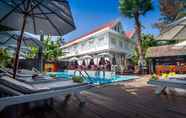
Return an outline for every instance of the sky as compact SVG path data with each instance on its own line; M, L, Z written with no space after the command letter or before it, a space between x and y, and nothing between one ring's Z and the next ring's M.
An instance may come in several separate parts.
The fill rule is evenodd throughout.
M74 20L76 26L76 30L73 31L64 36L65 41L73 40L74 39L86 33L91 31L96 28L111 21L118 19L121 21L124 29L124 31L133 31L134 29L134 20L132 19L130 19L122 15L121 14L118 8L118 0L68 0L71 7L71 9ZM160 16L159 5L159 0L152 0L153 6L153 10L149 11L145 16L141 16L140 18L143 28L142 27L143 32L148 34L149 33L154 35L158 35L159 34L159 30L153 27L152 25L159 20Z

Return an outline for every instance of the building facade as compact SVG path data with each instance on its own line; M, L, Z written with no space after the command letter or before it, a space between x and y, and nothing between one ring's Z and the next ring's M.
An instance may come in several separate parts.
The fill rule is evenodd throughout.
M84 35L78 38L66 43L66 44L62 46L63 51L65 52L65 56L61 57L61 59L65 59L70 61L77 60L79 65L83 64L82 63L84 59L88 66L90 59L93 59L95 64L99 64L99 62L101 58L105 58L105 60L109 61L113 64L120 66L122 70L127 64L127 60L131 55L136 45L136 37L134 32L124 32L122 25L120 21L114 21L109 23L108 23L99 28L95 29L95 30ZM114 58L115 62L112 62Z
M160 75L163 73L175 72L176 73L186 73L186 43L185 45L186 37L186 17L184 17L180 19L171 23L172 24L168 24L158 37L156 38L157 44L161 44L158 46L152 47L147 50L147 54L146 55L148 58L150 63L149 64L149 68L151 72L152 73L156 73Z

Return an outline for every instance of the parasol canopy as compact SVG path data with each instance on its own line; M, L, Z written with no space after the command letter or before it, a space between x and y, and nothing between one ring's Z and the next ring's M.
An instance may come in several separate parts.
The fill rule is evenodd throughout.
M72 61L77 61L79 59L77 57L73 57L68 60Z
M117 65L115 55L112 59L112 65Z
M85 60L88 59L92 59L92 56L88 55L86 55L81 58L81 59Z
M96 65L94 63L94 59L91 59L89 63L89 65Z
M63 35L70 32L75 29L75 27L73 19L68 2L66 1L68 0L0 0L0 10L1 8L0 17L0 24L15 30L21 30L23 25L24 19L26 16L26 21L24 31L37 34L43 33L49 35L47 34L58 35Z
M11 48L15 50L17 47L17 39L18 39L20 35L20 31L7 31L3 32L0 32L0 46L4 46L6 48ZM42 47L42 43L40 42L39 37L36 36L29 33L25 32L23 36L23 41L22 39L21 47L22 51L27 51L28 49L29 51L28 46L32 46L31 45L38 48L41 47Z
M13 78L15 78L18 66L19 61L18 61L21 44L21 43L23 39L23 35L24 31L40 34L39 33L45 34L58 35L63 35L75 29L75 28L74 24L69 5L67 0L0 0L0 10L1 8L0 17L0 25L16 30L20 30L21 31L20 36L17 41L17 45L14 68L14 73Z
M109 53L103 53L96 55L99 57L107 57L112 58L113 56Z

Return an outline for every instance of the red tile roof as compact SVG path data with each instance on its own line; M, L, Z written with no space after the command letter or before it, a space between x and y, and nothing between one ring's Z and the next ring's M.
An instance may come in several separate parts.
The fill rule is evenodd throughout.
M67 43L67 44L82 38L97 32L101 30L106 28L110 28L114 27L117 23L116 21L112 21L110 22L105 24L100 27L97 28L92 31L87 33L83 35L68 42Z
M124 36L128 39L129 39L134 35L134 31L127 31L129 32L124 32Z

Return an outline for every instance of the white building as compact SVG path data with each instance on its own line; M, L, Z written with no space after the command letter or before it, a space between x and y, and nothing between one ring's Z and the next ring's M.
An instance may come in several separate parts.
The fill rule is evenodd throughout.
M93 58L95 63L98 64L100 57L104 57L112 63L113 57L117 61L115 61L117 65L124 66L126 63L127 58L130 58L130 56L134 49L136 44L136 33L132 32L124 32L122 25L120 21L114 21L109 23L108 23L78 38L70 41L66 43L66 44L62 46L63 51L67 54L60 59L64 59L73 60L75 59L78 60L78 63L81 64L83 59L84 60L88 60L85 62L87 62L91 59L89 58Z

